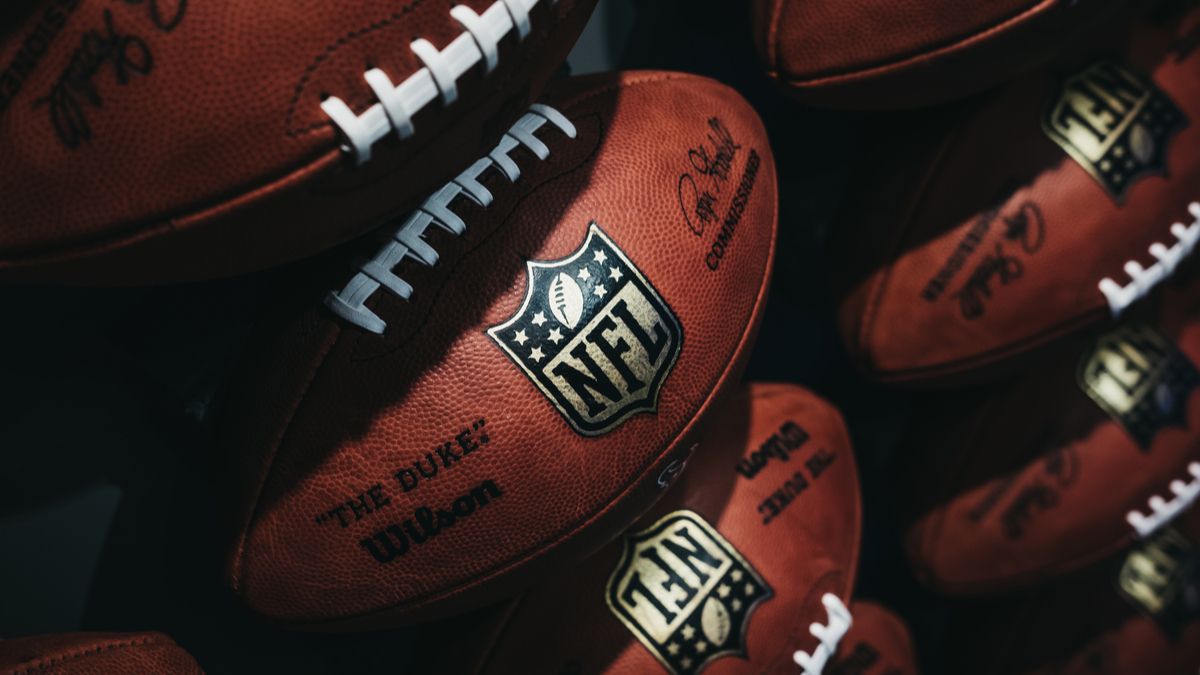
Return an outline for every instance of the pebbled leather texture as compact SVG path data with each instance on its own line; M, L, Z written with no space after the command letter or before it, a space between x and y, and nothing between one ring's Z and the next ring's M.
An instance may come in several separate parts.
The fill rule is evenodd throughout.
M202 675L202 670L189 654L162 633L70 633L0 640L0 675L138 675L148 673L169 673L173 675Z
M1147 268L1156 262L1149 249L1153 243L1175 244L1170 226L1195 220L1187 205L1200 198L1200 51L1187 48L1200 25L1200 12L1192 11L1175 20L1138 22L1132 29L1097 36L1094 46L967 105L891 118L872 144L835 232L832 247L838 260L839 322L846 344L860 366L876 379L931 387L1000 375L1012 359L1112 315L1098 285L1104 277L1128 285L1125 265L1132 260ZM1065 81L1098 61L1106 58L1151 81L1175 104L1189 123L1150 145L1164 153L1165 169L1135 177L1117 199L1043 130L1044 117Z
M551 153L543 162L521 148L512 154L523 174L512 186L493 170L483 180L497 199L486 211L463 198L452 207L468 224L461 238L431 227L425 237L442 257L434 269L407 260L398 272L415 289L410 303L380 290L368 303L389 325L382 337L337 320L314 296L308 310L267 322L227 405L222 437L236 467L238 513L229 571L232 586L257 612L299 627L342 629L374 627L450 614L511 594L550 568L589 554L623 529L661 496L655 480L665 467L689 454L698 424L739 378L765 299L778 220L774 165L763 127L754 111L731 90L705 78L657 71L567 79L544 98L576 125L575 140L548 126L537 133ZM517 314L526 295L528 261L559 261L580 249L594 221L628 258L678 319L682 345L651 410L633 414L599 435L583 435L486 332ZM388 563L379 563L361 541L415 516L420 507L444 508L490 480L501 496ZM715 271L706 264L722 224L695 235L680 207L680 177L694 171L689 149L718 160L713 118L738 147L710 185L728 238ZM360 519L316 518L378 484L390 503ZM341 287L354 273L350 265L336 265L323 276L326 291ZM561 319L544 316L551 324L533 324L527 349L549 347L536 331L560 327ZM397 471L431 474L406 491ZM740 200L737 193L749 176L751 185Z
M883 2L876 0L754 0L751 4L752 27L756 45L771 77L800 100L815 104L856 109L910 108L942 102L984 90L1039 65L1074 38L1108 19L1126 0L1086 0L1078 3L1061 0L1007 0L1000 2L957 2L953 0L910 0Z
M855 601L850 606L853 624L840 643L836 656L826 667L823 675L917 675L919 671L911 633L903 620L888 609L870 601Z
M1035 362L1012 380L972 391L931 398L918 408L915 424L905 440L912 519L904 539L917 576L939 591L956 594L990 593L1043 582L1106 557L1135 541L1135 531L1125 518L1133 510L1148 514L1151 497L1174 498L1169 486L1176 480L1191 481L1187 465L1200 459L1200 384L1167 388L1166 381L1183 381L1178 374L1155 379L1157 405L1178 406L1143 444L1087 394L1078 382L1084 348L1093 343L1090 335L1069 342ZM1193 275L1200 267L1192 265L1192 278L1181 278L1130 319L1153 326L1196 368L1200 366L1200 280ZM1139 379L1132 366L1125 377Z
M501 43L500 66L484 78L481 67L459 80L460 100L445 108L436 101L414 118L416 134L403 142L393 135L378 144L371 162L357 167L339 151L339 138L319 105L327 95L339 96L358 114L377 101L362 74L378 66L397 84L422 66L408 46L418 36L441 49L464 31L448 12L458 3L483 12L492 0L364 0L348 6L312 0L278 3L74 0L43 0L21 28L8 33L0 50L0 182L6 194L0 213L0 279L119 285L214 278L252 271L311 255L360 234L401 211L495 141L555 73L589 17L596 0L543 1L531 14L533 32L521 43L511 36Z
M669 493L626 534L647 530L666 515L686 510L699 515L722 535L773 590L773 596L760 602L745 621L735 612L725 642L698 647L691 672L712 651L745 647L745 653L719 656L702 668L704 673L799 672L792 656L798 648L812 653L818 642L809 632L810 623L829 621L820 597L830 592L847 602L855 580L861 533L861 508L855 459L841 415L828 403L801 387L779 384L749 384L713 414L699 438L700 446ZM623 537L578 566L557 568L555 575L516 600L462 621L431 626L424 651L434 661L416 670L484 674L517 672L625 675L669 672L607 605L609 579L622 563L627 538ZM788 488L788 484L808 483L778 514L764 503ZM679 604L664 606L670 611L695 605L688 593L705 594L683 581L672 591ZM777 449L749 478L737 468L764 447ZM790 422L809 434L803 443L774 444L771 439L795 438L781 429ZM817 455L833 458L815 477L810 470ZM678 636L683 650L696 649L695 642ZM714 569L696 563L703 573ZM643 608L649 604L635 595Z

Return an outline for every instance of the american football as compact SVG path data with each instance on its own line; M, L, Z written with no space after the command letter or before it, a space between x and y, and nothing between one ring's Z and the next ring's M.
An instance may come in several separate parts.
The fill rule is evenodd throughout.
M694 449L701 420L737 382L765 299L777 218L773 160L758 116L730 89L704 78L655 71L567 80L517 122L494 150L435 193L362 263L333 269L325 302L291 320L269 322L230 403L222 441L239 466L241 505L229 575L233 587L257 612L298 627L362 628L465 610L519 589L547 569L573 561L610 540L656 500ZM575 308L560 318L555 285L571 286ZM691 186L715 197L697 212Z
M905 447L915 520L905 535L910 557L921 578L939 590L957 593L991 592L1041 581L1099 559L1170 526L1200 496L1200 464L1196 430L1200 422L1200 279L1180 277L1163 289L1164 293L1119 324L1063 346L1013 380L976 391L933 397L920 410Z
M822 673L853 620L847 605L857 566L861 520L857 474L849 438L839 412L805 389L789 385L753 384L742 389L713 414L700 438L700 446L667 496L619 539L581 565L563 570L518 599L492 610L487 618L455 623L456 631L431 633L454 636L448 643L424 650L439 660L426 667L460 673L715 673L774 672ZM471 634L463 636L463 624L472 625Z
M997 2L958 2L954 0L752 0L754 41L771 77L794 96L807 103L855 109L882 109L912 107L946 101L980 91L1026 71L1048 58L1074 38L1110 18L1125 0L1101 0L1081 3L1052 0L1005 0Z
M943 384L998 373L1006 361L1088 325L1121 316L1166 279L1193 253L1200 235L1200 53L1191 46L1200 27L1200 9L1173 20L1147 18L1135 25L1106 31L1090 41L1095 45L967 105L888 120L889 137L873 144L857 182L863 191L850 199L836 230L842 331L852 355L870 375L888 382Z
M1168 528L1111 559L1063 579L1059 584L965 608L952 620L955 628L948 637L952 672L968 672L986 675L1194 675L1200 662L1200 512L1193 509L1176 528Z
M4 185L4 209L0 213L0 279L119 285L207 279L253 271L313 254L365 232L410 207L480 153L529 104L559 66L590 15L596 0L362 0L346 5L311 0L261 3L171 0L109 2L46 0L33 3L23 24L4 34L0 46L0 185Z
M152 673L169 673L173 675L203 675L202 670L189 654L168 637L160 633L68 633L0 640L0 675L31 675L37 673L61 675L140 675Z
M1200 0L354 0L7 0L0 12L0 675L166 673L326 675L1200 675Z

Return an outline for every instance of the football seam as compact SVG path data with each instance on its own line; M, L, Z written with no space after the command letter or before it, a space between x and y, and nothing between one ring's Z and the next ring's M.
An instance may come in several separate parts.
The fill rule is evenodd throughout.
M895 60L868 65L864 64L842 72L817 73L800 77L789 76L776 67L768 73L783 84L800 87L815 87L824 85L851 82L905 69L930 59L935 59L985 40L1014 25L1026 22L1033 15L1046 11L1048 7L1058 4L1062 0L1042 0L1036 4L1014 15L928 51L915 52Z
M288 137L294 138L322 128L326 125L327 121L319 121L309 125L293 129L294 114L302 94L313 74L326 60L342 47L366 35L389 26L413 11L427 0L412 0L404 8L354 31L350 31L325 47L311 62L305 69L294 88L294 92L285 116L285 132ZM344 97L349 102L360 104L364 99ZM360 91L357 96L365 96L365 93Z
M160 645L166 647L176 646L174 642L162 636L152 635L145 635L139 637L113 640L87 647L82 647L52 655L38 657L36 660L22 664L18 670L8 671L12 675L25 675L43 671L47 668L107 652L150 645Z
M311 375L299 391L273 446L266 455L267 460L257 483L244 526L238 536L238 543L233 555L230 578L231 585L235 591L246 592L241 583L244 576L245 549L258 516L262 493L273 472L274 460L288 435L296 412L307 398L313 381L324 367L328 356L342 333L341 326L337 325L336 330L313 366ZM611 82L576 95L562 104L560 109L565 112L593 98L634 86L674 80L693 80L725 86L700 76L681 73L651 72L640 77L635 76L623 81ZM531 554L505 566L502 571L493 570L487 577L462 584L452 589L424 596L409 604L416 607L431 597L441 599L449 597L474 584L478 584L509 571L534 556ZM349 621L397 610L399 606L393 605L363 611L330 619L290 621L285 623L318 625ZM765 297L764 289L771 275L770 270L774 257L778 215L777 199L774 210L776 223L772 227L771 247L768 256L766 274L751 316L758 312ZM540 547L539 551L555 547L571 536L561 534L549 545ZM605 513L607 509L574 528L578 530ZM745 347L745 334L734 351L735 357ZM714 396L711 392L700 410L709 404ZM728 365L717 380L718 384L728 373ZM688 426L672 442L685 435L692 425ZM661 456L650 462L651 467ZM627 486L623 492L627 492L633 486ZM736 358L729 360L731 365Z

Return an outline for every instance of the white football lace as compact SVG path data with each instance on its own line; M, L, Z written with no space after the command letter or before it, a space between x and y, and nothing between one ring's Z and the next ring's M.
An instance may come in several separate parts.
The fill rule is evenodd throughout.
M803 668L804 675L820 675L829 660L835 652L840 642L853 623L851 613L838 597L830 593L825 593L821 599L828 615L828 624L814 622L810 627L810 633L820 641L812 655L799 649L794 653L793 658L796 664Z
M1129 512L1126 517L1127 521L1135 530L1139 538L1146 538L1168 523L1191 506L1200 494L1200 462L1193 462L1186 468L1191 477L1190 481L1176 480L1172 481L1169 487L1174 496L1168 501L1157 495L1149 499L1149 516L1136 510Z
M1157 242L1149 246L1149 251L1158 260L1148 268L1143 268L1137 261L1129 260L1123 268L1132 281L1127 285L1122 286L1110 278L1105 278L1099 282L1099 288L1106 298L1113 316L1118 317L1131 305L1143 297L1158 284L1170 276L1176 268L1195 248L1200 239L1200 202L1192 202L1187 208L1195 220L1188 226L1177 222L1169 229L1178 241L1169 247Z
M477 14L466 5L456 5L449 13L465 30L440 52L427 40L418 38L410 44L410 49L424 66L396 86L379 67L366 71L364 77L379 102L357 116L342 99L331 95L321 103L322 109L348 141L342 150L353 155L357 165L370 160L373 145L394 131L402 140L414 134L412 117L438 97L447 107L457 100L457 80L482 61L485 74L489 74L497 67L499 55L498 44L515 28L518 39L524 40L531 30L529 13L541 0L497 0L482 14ZM559 0L545 0L553 5Z
M439 257L433 247L422 238L427 228L434 223L458 237L465 233L466 223L449 208L457 197L464 196L485 209L494 201L493 194L480 181L482 174L492 168L497 169L510 183L519 180L522 171L509 154L519 146L525 147L540 160L548 159L550 148L533 134L549 123L571 138L576 138L576 128L562 113L546 105L534 104L504 135L494 150L476 162L424 201L420 207L406 219L374 257L359 266L359 270L340 292L331 292L326 298L325 305L339 317L373 333L382 334L388 324L363 304L381 287L406 300L410 299L413 287L394 273L393 269L407 257L423 265L431 267L437 264Z

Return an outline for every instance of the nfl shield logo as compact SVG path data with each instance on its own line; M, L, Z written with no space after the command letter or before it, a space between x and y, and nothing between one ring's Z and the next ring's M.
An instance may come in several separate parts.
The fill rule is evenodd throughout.
M549 262L529 261L527 291L522 307L505 323L487 329L489 335L550 400L579 434L593 436L609 432L636 412L656 410L659 391L682 349L682 330L676 317L646 278L594 221L581 248L565 259Z
M1120 423L1146 453L1159 432L1169 426L1187 428L1187 404L1192 392L1200 386L1200 374L1195 365L1164 336L1149 325L1133 322L1121 325L1096 339L1084 352L1078 370L1078 381L1083 390L1097 405Z
M1043 119L1043 128L1046 134L1097 180L1117 203L1122 203L1127 190L1140 177L1154 173L1165 173L1167 151L1171 137L1188 123L1184 114L1152 81L1134 74L1116 63L1104 60L1065 80L1057 98L1048 108Z
M745 638L751 615L760 603L772 597L773 592L757 572L725 538L695 512L682 510L665 516L647 529L627 536L623 554L607 585L606 600L611 611L672 674L691 675L717 659L732 655L747 657Z

